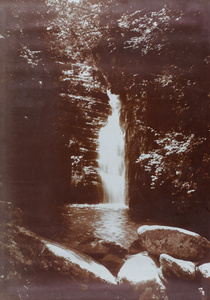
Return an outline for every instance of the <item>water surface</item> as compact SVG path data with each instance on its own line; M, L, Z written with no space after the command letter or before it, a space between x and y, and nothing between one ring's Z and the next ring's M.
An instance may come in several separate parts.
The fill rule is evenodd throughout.
M143 224L136 223L129 217L128 208L127 206L108 204L99 204L95 205L83 204L85 205L77 204L73 204L71 205L67 205L62 208L62 212L63 228L59 235L55 236L54 240L63 244L70 247L75 247L85 238L89 236L91 237L94 236L100 238L104 240L118 243L122 245L123 247L128 248L133 241L137 238L137 231L138 227Z

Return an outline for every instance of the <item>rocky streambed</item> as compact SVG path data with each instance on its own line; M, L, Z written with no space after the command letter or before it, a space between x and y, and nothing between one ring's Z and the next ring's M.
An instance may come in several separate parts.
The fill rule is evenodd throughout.
M101 239L93 235L83 239L74 249L35 234L24 226L20 210L14 208L10 205L6 206L12 217L6 224L0 241L1 259L4 263L1 267L0 281L1 289L1 299L36 299L41 296L45 299L139 299L209 299L210 261L209 256L210 242L200 235L190 231L174 227L155 225L143 225L138 228L137 239L131 243L129 247L124 247L118 243Z

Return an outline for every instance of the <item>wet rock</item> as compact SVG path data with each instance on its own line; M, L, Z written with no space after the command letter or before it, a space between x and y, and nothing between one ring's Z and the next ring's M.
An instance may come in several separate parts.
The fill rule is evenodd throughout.
M38 270L47 272L50 274L55 273L59 276L63 276L76 282L98 282L112 284L116 284L114 276L102 265L95 261L90 257L77 251L63 247L59 244L55 244L42 238L28 230L22 227L16 226L8 226L7 242L1 243L1 249L4 249L11 257L24 266L36 267Z
M128 250L128 253L131 254L136 254L141 252L142 250L142 246L141 248L140 241L138 240L134 240L136 241L133 241Z
M53 258L59 257L61 265L63 264L61 270L67 274L71 277L80 281L88 282L93 281L102 282L112 284L116 284L115 278L105 267L86 255L82 254L77 251L68 249L56 244L45 242L45 248L42 254L40 264L44 266L46 270L51 270L52 266L49 262L55 259Z
M198 278L199 278L201 286L202 286L202 290L200 290L201 293L203 297L202 300L208 300L210 295L210 263L205 263L196 268L196 273Z
M127 250L120 245L113 242L109 242L102 240L101 240L98 238L92 237L85 240L81 243L80 243L78 247L79 251L88 255L94 258L95 259L101 259L106 256L110 254L116 255L117 256L121 258L124 258L127 253Z
M161 254L160 257L160 265L163 275L167 277L172 277L179 278L185 280L194 280L195 278L195 265L193 262L176 259L166 254Z
M111 254L108 255L104 257L104 258L100 260L100 263L106 267L114 276L118 276L117 275L120 269L124 263L124 260L115 255Z
M205 257L209 251L210 247L210 242L206 239L198 234L190 231L179 228L166 226L150 225L152 226L146 225L139 227L138 232L140 243L143 249L147 251L151 254L157 255L164 254L168 254L176 258L182 259L186 260L199 261Z
M207 263L200 265L196 270L199 280L200 279L202 287L203 287L203 292L207 297L203 299L205 300L209 298L207 298L209 294L210 296L210 263Z
M107 248L102 245L102 240L97 239L97 238L92 239L94 240L89 240L89 238L86 242L79 244L80 245L76 248L78 249L83 253L84 253L94 258L95 259L100 259L109 254Z
M203 284L198 280L196 275L195 280L186 280L186 278L180 277L180 271L179 269L178 275L173 273L168 274L164 273L162 267L160 267L158 271L159 271L159 275L162 281L166 287L167 295L170 300L184 299L195 300L205 300L209 299L206 296L206 291Z
M119 244L118 244L114 242L110 242L102 241L102 245L106 247L111 254L116 255L121 258L122 258L126 257L124 256L129 252Z
M210 263L206 263L201 265L196 269L196 270L199 275L204 279L209 280L210 283Z
M128 284L141 294L144 300L143 293L147 293L152 294L152 296L150 299L153 299L152 297L155 297L154 299L164 299L165 288L160 279L158 273L158 269L152 259L148 257L147 253L146 252L140 253L132 256L126 261L120 270L118 274L117 279L120 284Z

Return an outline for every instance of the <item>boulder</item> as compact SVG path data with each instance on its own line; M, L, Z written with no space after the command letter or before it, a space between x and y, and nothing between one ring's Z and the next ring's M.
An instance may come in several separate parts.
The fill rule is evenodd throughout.
M199 261L205 257L209 251L210 247L210 242L206 239L198 234L190 231L179 228L166 226L150 225L145 225L138 228L138 235L140 243L143 249L154 255L168 254L176 258L181 259L192 261Z
M112 284L116 284L115 277L111 274L109 270L99 263L93 260L93 259L86 255L74 250L68 249L57 244L52 243L44 241L45 247L40 260L39 264L46 270L50 270L52 265L49 263L50 259L55 261L61 262L56 265L60 267L58 268L67 275L69 275L75 279L80 281L87 282L94 281L107 283ZM56 258L60 258L59 260Z
M127 253L127 250L120 245L116 243L103 240L100 239L96 237L92 237L86 239L80 243L77 249L81 252L86 254L92 257L97 260L101 259L106 256L110 254L116 255L117 256L121 258L124 258Z
M196 272L199 278L203 281L207 283L207 281L210 285L210 263L207 263L203 264L196 268Z
M102 240L101 240L97 238L93 238L93 239L85 241L79 244L77 248L79 251L88 255L97 260L101 259L107 255L109 254L109 252L107 248L102 245Z
M202 294L206 296L206 298L201 298L205 300L209 299L208 297L210 294L210 263L205 263L196 268L196 271L197 275L201 282L202 288L203 289Z
M118 276L117 275L120 269L124 263L124 261L123 259L118 257L118 256L111 254L108 255L104 257L104 258L100 260L100 263L106 267L114 276Z
M127 253L128 253L127 249L126 249L119 244L115 243L116 242L102 241L102 245L108 249L109 253L117 256L121 258L124 258Z
M160 267L164 276L168 277L179 278L185 280L194 280L196 272L195 271L195 265L194 263L190 261L186 261L178 259L176 259L166 254L161 254L160 257Z
M17 226L9 226L7 233L6 239L4 239L4 243L1 243L1 248L19 263L20 263L24 266L36 267L38 270L61 276L80 283L85 282L85 283L92 282L106 283L114 285L116 284L115 277L110 273L108 269L88 256L72 249L69 249L58 244L44 239L28 230L23 227Z
M139 239L138 239L134 241L133 241L128 250L128 253L131 254L136 254L142 252L142 247L141 247Z
M143 296L144 293L150 293L158 299L164 298L165 288L160 279L158 273L158 269L152 259L148 257L148 253L144 252L129 257L120 270L117 277L118 284L128 284L133 287L135 291L136 291Z

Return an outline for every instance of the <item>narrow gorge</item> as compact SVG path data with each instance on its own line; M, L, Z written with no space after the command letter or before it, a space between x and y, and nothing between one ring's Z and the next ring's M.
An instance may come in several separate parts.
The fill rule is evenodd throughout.
M102 3L98 1L40 1L40 8L32 1L28 4L17 1L7 7L8 14L7 23L2 24L2 42L7 70L4 76L8 88L6 109L9 116L5 131L9 161L5 166L5 173L8 177L3 176L3 188L27 214L36 207L38 219L43 213L43 222L47 212L52 204L56 206L65 203L101 203L104 196L99 168L99 133L106 124L112 110L107 92L117 95L121 105L119 122L123 132L125 143L124 149L125 163L125 174L118 180L126 181L125 188L126 202L137 214L140 219L151 219L168 220L192 229L197 228L205 233L209 210L208 193L208 147L207 143L208 127L208 47L207 4L205 0L196 6L196 0L185 6L174 0L167 3L154 1L150 4L140 1L110 1ZM29 222L37 218L29 213ZM33 21L30 27L28 23L30 17Z
M46 274L50 274L50 280L57 280L57 271L67 286L69 279L65 270L72 267L67 258L59 256L59 244L70 260L78 255L88 261L87 255L109 269L108 277L113 284L124 262L129 267L129 258L143 250L137 240L137 229L143 225L166 226L173 226L188 231L193 231L209 240L210 203L209 198L209 79L209 4L207 0L180 1L176 0L104 0L14 0L0 3L1 85L2 96L0 113L1 117L2 162L0 171L1 213L1 226L3 234L0 243L0 258L8 255L7 263L1 267L0 285L21 284L22 289L18 287L19 298L10 290L3 300L36 300L37 294L32 290L39 282L33 262L41 269L42 279L48 282ZM126 299L154 299L149 288L137 295L129 294ZM154 260L156 265L171 263L171 258L164 251ZM78 289L84 294L89 289L93 294L86 275L84 281ZM194 271L192 277L200 280L199 265L190 265ZM114 299L124 299L122 295L118 298L118 288L114 287L110 292ZM162 294L162 284L168 286L157 273L157 285ZM141 253L135 260L142 262L146 254ZM207 300L206 296L199 296L195 300ZM90 265L85 272L92 270L91 261L84 266ZM209 257L196 263L208 263ZM176 300L172 291L169 300ZM25 238L27 246L20 247ZM73 275L71 283L79 277ZM47 256L54 262L48 264ZM102 299L110 299L105 293Z

